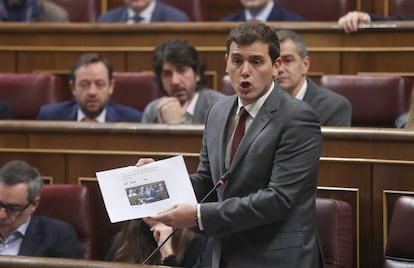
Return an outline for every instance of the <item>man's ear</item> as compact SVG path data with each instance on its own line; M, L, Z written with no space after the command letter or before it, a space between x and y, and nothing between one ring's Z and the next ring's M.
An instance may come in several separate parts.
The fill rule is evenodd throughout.
M281 57L278 57L275 61L273 65L273 77L277 77L279 73L282 63L282 61Z
M226 53L224 57L225 63L225 67L226 65L225 72L227 75L228 73L228 66L227 68L228 64L227 63L228 59L228 55Z
M305 56L303 60L304 70L304 71L305 76L308 72L310 67L310 58L309 56Z
M39 204L40 198L39 196L35 198L31 205L32 205L32 213L36 210Z
M75 95L75 81L74 80L70 80L69 83L69 87L72 93L72 95Z

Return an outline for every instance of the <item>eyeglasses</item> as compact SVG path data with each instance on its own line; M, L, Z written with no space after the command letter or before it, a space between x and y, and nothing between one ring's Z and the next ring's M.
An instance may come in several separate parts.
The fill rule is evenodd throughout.
M31 202L29 202L29 203L23 206L12 205L8 205L6 204L0 203L0 209L4 208L6 212L9 217L17 217L25 210L30 206Z

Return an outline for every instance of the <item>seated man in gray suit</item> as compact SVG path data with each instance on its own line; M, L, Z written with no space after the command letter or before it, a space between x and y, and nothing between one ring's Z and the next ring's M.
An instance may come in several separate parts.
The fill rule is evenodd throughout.
M97 22L104 23L130 23L128 24L137 23L162 22L186 22L190 20L186 13L176 8L155 0L125 0L126 5L124 6L113 9L101 15Z
M161 44L155 49L153 59L153 70L156 76L157 82L161 90L165 91L168 96L157 99L149 103L144 110L143 122L152 123L156 122L173 124L186 123L203 124L205 120L209 106L218 99L225 96L221 93L205 87L204 82L205 79L204 74L205 65L200 62L196 49L185 40L181 39L171 39Z
M41 257L71 258L82 259L83 255L77 235L74 229L70 224L43 216L36 216L32 215L38 206L40 199L40 195L43 185L43 180L37 169L23 161L15 160L4 165L0 171L0 255L17 255Z
M322 126L351 126L352 108L350 102L344 97L328 89L322 88L315 83L306 75L310 66L310 59L307 53L306 45L303 39L297 33L286 30L278 31L278 36L280 43L280 53L282 61L282 65L277 76L277 80L280 86L290 94L295 97L302 100L310 105L315 111L319 119Z
M76 61L71 70L69 85L75 100L43 105L37 117L38 120L53 120L76 121L103 122L141 122L142 113L134 108L110 102L110 98L114 89L113 69L108 60L95 53L89 53L83 55Z

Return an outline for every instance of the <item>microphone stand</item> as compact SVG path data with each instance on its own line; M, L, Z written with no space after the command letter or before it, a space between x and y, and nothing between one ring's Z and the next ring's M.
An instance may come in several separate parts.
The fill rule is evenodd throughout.
M204 196L200 202L200 204L205 202L205 201L216 189L222 185L224 185L226 182L230 177L231 173L227 170L218 181L210 191ZM172 232L160 243L144 261L142 264L147 264L147 263L160 249L178 230L177 228L174 228Z

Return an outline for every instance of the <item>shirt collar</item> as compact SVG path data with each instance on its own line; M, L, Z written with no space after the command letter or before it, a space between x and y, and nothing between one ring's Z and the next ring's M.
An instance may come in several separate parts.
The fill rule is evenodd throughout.
M266 100L272 91L274 87L274 81L273 81L267 93L262 96L255 102L248 105L244 106L247 111L252 118L256 118L255 117ZM239 113L240 109L243 105L241 103L240 97L238 97L238 101L237 116Z
M193 97L190 103L187 108L186 112L190 115L193 116L194 114L195 108L199 95L199 94L200 93L196 92Z
M14 232L17 233L15 232L22 234L20 235L24 236L30 223L31 219L31 217L29 217L29 219L24 223L17 228Z
M269 1L265 8L255 17L254 16L255 20L260 20L258 21L266 22L274 6L274 2L273 1ZM250 12L250 11L246 9L245 11L245 15L246 21L249 21L253 19L253 17Z
M105 122L106 115L107 111L106 107L97 117L94 118L98 121L97 122L101 123ZM81 121L86 117L82 110L78 108L77 115L77 121Z
M304 100L303 99L306 93L307 87L307 80L305 79L303 84L301 88L298 93L297 93L295 97L300 100Z
M137 14L130 8L127 9L128 15L128 23L134 23L133 18L133 17L138 16L140 16L142 19L140 23L149 23L151 22L151 18L155 8L156 2L157 1L151 1L151 2L148 7L143 10L138 14Z

